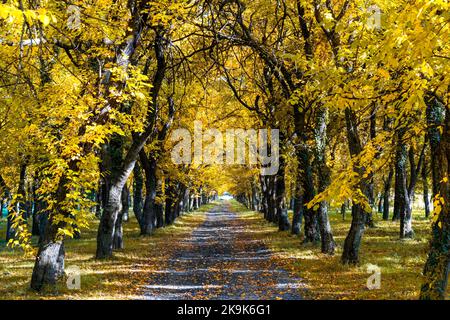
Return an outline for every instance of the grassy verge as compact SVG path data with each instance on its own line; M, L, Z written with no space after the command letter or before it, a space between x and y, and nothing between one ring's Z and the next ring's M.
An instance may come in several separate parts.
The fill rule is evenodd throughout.
M81 290L70 290L63 284L59 285L57 289L51 293L37 294L29 289L29 285L34 259L24 257L19 250L12 250L6 247L4 241L0 245L0 299L127 299L140 298L142 293L142 286L146 284L152 271L162 266L167 259L177 248L179 240L189 236L194 229L203 222L205 217L204 212L211 208L215 204L208 204L193 213L185 214L179 217L173 225L156 230L153 236L145 237L140 236L137 222L131 213L130 220L124 224L124 240L125 248L116 252L111 260L95 260L96 239L97 221L92 222L90 229L83 232L81 239L71 239L66 241L66 268L77 267L81 270ZM0 239L4 239L6 222L4 218L0 223Z
M256 237L264 241L268 247L274 251L279 264L299 277L303 278L308 289L306 298L321 299L417 299L422 279L421 274L426 257L430 232L430 221L424 217L423 212L414 212L413 226L416 235L414 240L400 240L398 235L399 231L399 222L383 221L380 216L375 216L376 228L366 230L363 239L360 251L361 264L355 267L343 266L340 262L343 243L350 225L351 215L347 213L347 217L344 222L341 215L333 212L329 214L337 247L336 254L331 257L320 253L320 246L306 245L301 245L301 237L291 235L290 232L279 232L276 226L265 221L260 213L249 211L239 204L233 202L233 210L240 212L242 218L247 220L249 227ZM379 266L381 273L381 289L367 290L367 281L371 273L366 270L369 264Z

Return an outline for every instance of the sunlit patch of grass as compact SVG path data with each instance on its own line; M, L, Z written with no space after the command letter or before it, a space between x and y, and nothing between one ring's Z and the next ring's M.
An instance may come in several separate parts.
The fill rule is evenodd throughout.
M255 236L264 241L268 247L274 251L277 262L287 270L304 279L308 289L306 298L323 299L417 299L422 281L421 273L426 259L430 234L430 222L421 211L414 211L413 227L415 234L415 239L405 240L399 240L399 221L383 221L380 215L374 215L376 228L366 229L360 250L360 264L356 266L346 266L341 264L340 260L342 252L343 243L349 229L351 220L351 214L347 213L346 221L342 219L340 212L330 212L330 219L337 247L335 256L330 256L320 253L320 244L314 245L305 245L301 243L302 236L294 236L288 231L279 233L277 226L264 220L262 214L250 211L235 201L230 206L239 213L240 217L248 222L249 228L254 231ZM366 270L369 264L379 266L381 273L381 289L367 290L367 281L371 273ZM289 212L290 220L293 214Z
M113 258L108 260L98 260L94 259L96 247L96 234L98 222L94 221L88 230L84 230L81 239L71 239L65 241L66 257L66 269L75 266L80 267L81 275L81 290L69 290L63 281L53 290L38 294L29 289L29 283L35 258L25 258L19 250L15 250L5 247L5 242L0 243L0 299L129 299L142 297L142 288L148 281L151 272L160 268L177 247L179 240L186 238L198 226L205 220L205 212L212 208L215 204L208 204L193 213L183 214L172 225L156 230L152 236L140 236L137 222L131 212L129 221L124 224L124 249L115 251ZM5 239L5 218L0 223L0 238Z

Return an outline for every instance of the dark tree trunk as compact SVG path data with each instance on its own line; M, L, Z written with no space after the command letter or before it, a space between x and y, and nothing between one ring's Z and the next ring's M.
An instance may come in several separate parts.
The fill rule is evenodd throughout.
M122 191L126 182L133 171L136 160L146 141L146 137L134 140L125 158L122 161L122 145L121 138L117 137L118 139L111 139L106 155L110 157L110 174L104 177L105 183L107 187L107 195L104 204L103 212L98 229L97 238L97 244L96 259L111 258L113 250L113 242L115 230L116 220L122 209Z
M26 172L27 164L24 163L20 165L19 178L19 184L18 186L16 202L14 203L14 207L8 215L7 219L6 240L7 242L16 238L16 231L13 227L13 218L22 215L22 217L26 219L25 214L25 209L26 191L25 184Z
M276 193L275 202L276 209L278 222L278 227L279 231L286 231L290 229L290 225L284 199L286 194L285 179L285 164L284 157L280 155L279 160L279 167L278 171L276 175L275 192ZM282 134L280 134L280 148L282 151L283 147L282 145L283 138Z
M45 233L40 245L36 259L31 279L31 283L30 285L33 290L40 291L47 286L55 286L57 282L64 274L64 258L65 254L63 240L55 241L57 229L50 220L46 225L47 225Z
M432 235L429 252L423 273L424 277L424 282L421 288L420 299L446 299L448 294L446 294L449 272L450 232L450 182L448 181L450 173L450 109L443 104L437 97L430 94L426 99L428 124L430 128L428 133L429 137L432 157L433 193L434 196L438 195L440 199L441 210L436 221L432 225ZM439 131L439 128L434 126L442 124L442 136Z
M261 209L263 213L264 219L268 220L269 219L268 214L268 191L267 176L264 176L260 175L259 178L260 178L261 192Z
M140 165L136 162L133 172L134 179L133 184L133 211L137 221L142 229L143 211L143 180L142 171Z
M165 218L165 225L171 225L173 222L173 212L172 212L174 205L174 188L173 184L174 182L169 179L166 179L165 186L166 186L165 193L165 209L164 211L165 215L164 220ZM201 200L200 196L197 201L201 201Z
M128 196L129 194L128 189L126 183L123 188L121 196L122 208L117 217L115 225L113 243L113 249L122 249L124 248L123 237L123 225L122 225L125 215L128 211L129 210L128 201Z
M387 220L389 219L390 199L390 195L391 185L394 174L394 172L392 168L390 168L387 178L384 181L383 200L383 220Z
M305 116L304 112L300 111L299 106L293 106L295 131L299 140L298 146L296 148L296 157L298 161L297 175L297 183L301 183L303 190L304 214L304 243L310 242L315 243L320 240L320 232L318 222L318 216L313 209L306 206L315 196L315 192L312 169L310 151L307 143L307 139L305 121Z
M157 183L156 170L157 165L156 160L152 157L149 158L143 150L140 154L141 163L145 173L145 184L146 192L143 210L143 216L141 230L141 235L152 235L156 224L155 204Z
M105 210L100 221L97 242L97 257L108 257L112 255L112 242L114 231L115 220L120 209L120 195L123 187L132 170L139 151L141 150L152 131L152 125L145 129L143 133L139 134L137 140L133 142L117 176L112 182L109 188L108 201L105 205ZM64 273L64 252L63 241L58 235L58 229L67 227L63 221L56 222L52 220L52 215L49 213L49 218L45 228L44 236L41 240L33 271L31 282L31 287L36 290L40 290L47 285L54 285L59 277ZM127 32L126 39L117 51L120 52L116 60L118 63L119 67L126 67L129 62L139 41L143 26L145 24L147 15L141 15L142 8L132 8L133 12L133 16L130 22ZM56 192L55 201L55 210L58 214L62 214L65 218L70 216L70 212L65 212L63 205L69 191L67 178L63 175L60 179ZM79 159L72 159L68 161L68 169L74 172L78 171ZM80 145L85 155L92 151L93 144L84 142ZM162 40L156 41L155 50L157 53L162 50ZM152 93L158 92L161 84L154 80ZM86 126L84 125L79 128L79 135L82 136L86 130ZM160 70L160 60L158 56L158 70ZM116 205L117 199L119 203L118 209ZM91 120L97 121L95 117Z
M64 227L64 222L53 222L51 215L49 219L47 214L45 214L45 223L43 223L43 231L39 243L39 247L32 274L30 286L33 290L40 291L47 286L54 287L59 279L64 275L64 259L65 255L63 239L58 234L59 227ZM60 179L55 196L57 206L65 200L68 191L67 188L67 180L64 175ZM69 162L69 168L72 170L76 170L77 166L77 161L76 160ZM56 208L54 209L66 216L70 215L64 212L63 208Z
M348 234L344 242L344 248L341 260L343 264L357 264L359 261L359 250L367 219L367 215L369 212L365 210L361 204L353 202L352 207L352 223ZM348 144L351 156L353 158L360 154L362 150L362 146L359 135L357 125L356 117L354 113L351 109L347 108L345 112ZM353 169L360 177L359 188L368 199L369 197L369 189L367 183L367 179L363 177L365 169L358 166Z
M303 198L301 192L301 187L299 186L297 187L296 188L296 194L294 198L293 211L292 225L292 229L291 230L292 234L299 235L301 232L301 227L303 216L304 211L304 207Z
M161 178L157 180L157 186L156 190L157 196L158 201L155 201L155 206L156 224L156 228L160 228L164 226L164 208L162 202L161 204L162 194L162 189L163 181Z
M314 131L316 145L315 152L316 164L318 176L318 193L324 192L331 182L330 171L326 163L326 158L327 128L326 120L327 116L327 109L320 107L316 115L316 127ZM334 254L335 248L335 243L333 237L328 215L328 204L325 200L319 203L318 216L318 221L321 238L321 252L327 254Z
M108 258L112 256L114 230L117 217L121 210L121 196L122 190L127 180L134 168L135 163L140 153L150 136L154 131L154 127L158 106L158 97L165 75L166 68L165 49L167 42L162 33L162 29L157 29L154 42L154 49L157 65L153 79L150 94L152 101L152 105L147 114L148 123L142 133L133 136L133 140L124 159L119 161L113 161L113 167L118 167L112 173L108 179L108 190L107 201L104 205L104 210L98 229L96 258ZM121 58L120 63L128 62L131 56L134 52L139 39L141 30L145 21L140 15L140 10L135 10L138 12L138 16L129 29L132 31L137 28L138 32L127 38L125 50L121 51Z

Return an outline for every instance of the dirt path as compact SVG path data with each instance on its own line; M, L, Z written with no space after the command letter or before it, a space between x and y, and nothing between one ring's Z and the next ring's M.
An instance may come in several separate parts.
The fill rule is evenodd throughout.
M208 212L204 223L193 232L191 237L184 240L179 252L168 261L168 267L154 272L148 284L145 288L144 299L216 299L220 300L233 299L301 299L302 285L299 279L292 278L287 271L280 269L271 258L271 253L264 245L262 241L252 239L252 231L246 230L245 221L239 218L239 214L231 212L225 201Z

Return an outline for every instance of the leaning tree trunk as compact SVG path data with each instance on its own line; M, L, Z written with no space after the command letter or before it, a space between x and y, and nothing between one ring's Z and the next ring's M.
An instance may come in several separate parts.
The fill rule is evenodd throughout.
M449 179L450 175L450 109L434 96L428 96L426 101L428 106L427 115L429 127L429 136L432 158L433 185L434 187L433 191L434 197L438 198L440 211L432 227L432 236L427 260L423 272L424 278L424 282L421 288L420 299L447 299L446 294L449 272L450 232L450 183ZM436 125L442 124L443 117L445 119L442 127L442 136L439 131L439 129Z
M350 229L344 243L344 248L341 259L343 264L357 264L359 261L359 250L366 223L368 211L366 211L362 204L353 202L352 207L352 221ZM362 146L359 135L357 126L356 115L351 109L347 108L345 111L346 126L348 143L351 157L353 158L360 154L362 150ZM355 166L353 169L360 177L359 188L368 199L369 197L369 189L367 184L367 180L363 176L365 169L359 166Z

